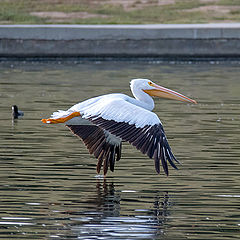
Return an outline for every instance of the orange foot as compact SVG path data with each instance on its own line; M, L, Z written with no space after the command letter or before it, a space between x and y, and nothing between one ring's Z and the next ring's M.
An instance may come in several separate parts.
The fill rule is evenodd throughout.
M52 124L63 123L75 117L81 116L79 112L74 112L72 113L66 117L54 119L53 118L45 119L40 120L44 123L48 124Z

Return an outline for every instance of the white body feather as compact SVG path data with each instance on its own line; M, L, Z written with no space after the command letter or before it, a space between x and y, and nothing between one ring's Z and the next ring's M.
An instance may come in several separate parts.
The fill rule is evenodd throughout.
M146 109L142 106L145 103L136 99L135 99L123 94L110 94L97 97L87 100L79 103L73 106L66 111L59 110L58 112L54 112L51 117L56 118L66 117L73 112L80 112L82 117L76 117L64 123L68 125L86 124L91 123L87 120L83 120L92 117L101 117L107 120L113 120L117 122L123 122L127 123L131 125L135 125L137 128L141 128L147 125L153 125L161 123L158 116L154 113Z

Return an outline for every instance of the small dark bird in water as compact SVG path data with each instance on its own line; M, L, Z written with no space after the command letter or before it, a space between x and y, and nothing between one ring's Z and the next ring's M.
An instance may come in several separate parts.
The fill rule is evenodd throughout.
M21 111L17 109L19 108L15 105L13 105L12 108L12 118L14 119L18 119L18 118L23 116L25 114Z

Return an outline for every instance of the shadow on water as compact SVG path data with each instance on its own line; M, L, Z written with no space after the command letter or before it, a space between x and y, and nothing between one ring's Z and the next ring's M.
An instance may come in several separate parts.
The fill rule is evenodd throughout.
M87 206L87 210L81 211L78 210L62 212L62 214L67 214L70 221L70 224L64 226L65 231L65 235L62 235L61 229L54 237L59 236L69 238L76 236L79 239L157 239L162 235L164 235L164 223L167 221L166 218L169 214L170 202L168 192L158 192L152 193L153 196L146 201L151 205L150 209L134 209L135 213L133 214L122 215L120 212L121 208L121 202L125 202L138 201L130 196L124 196L127 192L131 194L131 191L124 191L124 193L120 192L115 186L114 182L105 180L96 180L96 188L91 192L93 193L92 197L88 199L80 200L83 196L79 195L79 200L75 200L74 204L83 204ZM140 199L143 196L139 195Z

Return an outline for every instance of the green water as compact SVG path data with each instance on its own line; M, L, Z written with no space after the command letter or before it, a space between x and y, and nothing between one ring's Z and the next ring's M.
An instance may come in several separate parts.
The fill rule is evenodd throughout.
M192 63L132 62L77 62L64 62L0 62L0 235L0 239L170 239L240 239L240 233L240 145L239 115L240 101L240 63ZM182 163L177 171L170 168L170 176L166 177L162 172L159 176L155 173L153 160L149 159L128 144L124 143L122 159L116 164L115 173L109 172L106 180L96 175L96 160L89 155L83 144L62 125L46 125L41 123L40 119L49 117L54 110L66 109L78 102L91 97L108 93L119 92L131 95L128 84L131 78L149 78L159 84L184 94L198 101L198 106L169 100L155 99L156 106L154 110L161 119L170 144L175 155ZM15 103L24 113L24 118L11 122L11 107Z

